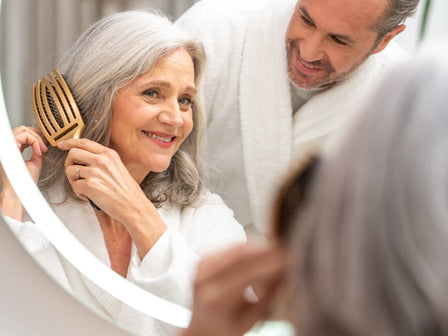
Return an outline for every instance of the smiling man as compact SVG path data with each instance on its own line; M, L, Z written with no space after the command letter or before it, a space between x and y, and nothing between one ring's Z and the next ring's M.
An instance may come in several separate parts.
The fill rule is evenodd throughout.
M208 61L203 90L208 116L208 129L204 151L204 157L209 171L212 190L219 193L234 211L236 217L245 227L249 237L262 236L269 232L270 212L280 182L287 169L305 157L309 148L329 146L333 135L349 120L359 102L390 66L406 57L402 49L390 41L405 29L404 20L415 12L419 0L226 0L201 0L175 23L196 35L205 45Z

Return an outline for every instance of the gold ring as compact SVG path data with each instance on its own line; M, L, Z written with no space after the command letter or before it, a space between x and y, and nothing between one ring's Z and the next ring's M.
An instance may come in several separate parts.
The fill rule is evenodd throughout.
M83 165L78 165L76 169L76 175L77 179L78 179L82 178L80 176L80 170L82 166Z

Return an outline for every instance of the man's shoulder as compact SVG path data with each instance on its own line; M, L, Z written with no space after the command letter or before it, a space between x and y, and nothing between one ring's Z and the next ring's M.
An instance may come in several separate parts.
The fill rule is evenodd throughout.
M371 56L371 58L375 59L379 61L388 65L392 65L400 62L407 59L410 55L401 45L394 41L391 41L386 48L382 51L378 53Z
M369 57L364 62L349 78L348 83L353 82L357 82L360 80L366 83L369 82L374 82L376 78L380 78L384 73L397 64L402 62L408 59L410 55L402 46L392 40L385 49L378 53L374 54Z
M264 12L269 13L271 10L280 8L284 6L289 8L291 3L295 3L297 0L278 0L276 1L268 0L201 0L194 5L181 16L180 21L192 16L213 17L219 17L223 18L225 17L234 18L244 15L250 14L256 16Z

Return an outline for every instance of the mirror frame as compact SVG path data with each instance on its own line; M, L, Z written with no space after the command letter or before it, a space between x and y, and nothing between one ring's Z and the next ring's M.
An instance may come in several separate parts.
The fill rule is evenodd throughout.
M134 335L123 326L118 326L105 316L100 314L77 299L56 283L50 275L46 273L23 247L9 228L2 216L0 216L0 266L3 271L0 283L0 322L2 334L14 336L27 335L70 336L89 335L129 336Z

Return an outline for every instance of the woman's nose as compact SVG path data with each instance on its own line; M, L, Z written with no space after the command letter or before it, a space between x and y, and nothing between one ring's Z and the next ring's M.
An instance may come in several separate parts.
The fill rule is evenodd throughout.
M323 40L321 36L317 33L313 32L306 37L301 41L299 46L300 50L300 55L303 60L309 63L315 62L323 59L325 53L323 44Z
M159 114L159 122L170 126L171 127L178 127L182 126L183 122L183 121L180 108L177 99L176 100L172 100L166 101L166 102L163 107Z

